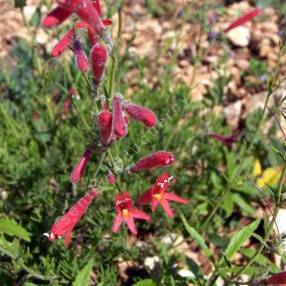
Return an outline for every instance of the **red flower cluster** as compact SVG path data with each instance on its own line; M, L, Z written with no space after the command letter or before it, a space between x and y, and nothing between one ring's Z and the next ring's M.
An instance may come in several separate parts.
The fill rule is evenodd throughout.
M108 57L108 51L106 45L97 41L102 41L103 34L105 27L111 25L112 21L109 19L102 20L101 15L101 10L99 0L61 0L58 7L53 10L43 19L42 24L48 28L56 26L60 24L73 14L77 15L81 21L76 22L73 27L68 30L51 51L52 57L57 57L69 48L73 50L75 58L76 66L81 72L85 72L89 70L89 66L91 66L96 84L100 83L103 76ZM87 30L88 39L91 46L90 55L90 60L88 60L77 33L81 29Z
M51 55L56 58L69 48L74 54L76 66L82 73L91 70L93 74L93 79L98 92L102 86L98 86L102 81L110 52L107 47L112 47L112 43L106 31L106 26L112 24L111 20L102 20L99 0L58 0L59 5L46 16L42 22L45 27L53 27L62 23L73 14L79 18L52 49ZM109 106L104 96L101 97L101 110L96 117L96 124L98 135L93 139L72 171L70 177L71 183L79 183L93 154L103 154L114 142L127 136L129 119L142 123L147 128L155 127L158 121L155 113L148 108L125 101L121 93L109 94L112 100ZM98 194L98 188L89 192L84 196L63 216L52 226L50 232L46 234L51 241L63 236L65 246L69 245L71 238L71 233L77 223L86 211L91 202ZM139 198L139 205L150 203L153 212L160 204L168 217L173 217L174 213L169 205L169 201L174 201L183 204L187 204L188 200L166 191L173 178L166 173L158 177L154 185ZM169 166L175 162L175 157L171 152L163 151L158 151L143 158L127 168L122 167L119 171L109 162L105 162L109 169L107 176L108 183L112 186L117 187L116 179L121 173L130 174L157 168ZM112 228L112 232L118 232L122 224L126 224L132 234L137 235L135 219L150 221L150 216L134 206L131 196L127 191L115 197L115 207L116 215ZM88 57L80 40L79 30L86 31L90 50Z
M166 192L173 178L168 173L164 173L158 177L154 185L141 196L137 202L141 205L151 203L152 212L154 212L159 204L160 204L167 215L170 219L175 215L169 205L169 201L174 201L183 204L188 204L189 201L171 192ZM117 213L112 228L113 232L118 232L120 227L122 223L126 223L131 233L135 235L137 234L137 230L133 219L142 219L148 221L150 220L150 216L138 209L133 207L133 203L129 193L125 192L124 194L116 196L115 203L115 208Z

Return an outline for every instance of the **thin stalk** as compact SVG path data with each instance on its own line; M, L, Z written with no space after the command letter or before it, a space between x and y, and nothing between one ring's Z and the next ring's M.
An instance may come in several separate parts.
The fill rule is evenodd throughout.
M96 178L100 170L105 158L106 153L105 151L101 153L97 167L95 171L94 177Z
M11 253L2 247L0 245L0 251L9 257L24 270L31 275L29 276L40 280L45 281L54 279L55 277L54 278L50 277L46 277L38 273L31 269L27 266L26 267L25 263L18 259Z
M277 217L281 204L281 197L282 189L285 177L286 171L286 165L284 162L284 165L281 178L280 179L277 196L276 197L276 202L275 207L274 214L272 218L268 229L264 237L264 241L267 242L269 238L273 227L276 222ZM264 250L265 246L266 245L262 244L261 245L257 250L246 264L233 276L233 279L236 279L238 277L252 265L258 255L260 255L263 250Z

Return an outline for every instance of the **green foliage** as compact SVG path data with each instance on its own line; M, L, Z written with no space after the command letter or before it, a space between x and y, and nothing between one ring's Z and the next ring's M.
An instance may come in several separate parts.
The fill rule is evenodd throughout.
M251 259L256 251L243 246L250 237L267 246L262 234L258 233L259 219L241 229L241 217L251 218L261 200L271 196L268 190L256 190L252 183L256 180L251 176L254 157L263 158L263 166L282 166L285 146L276 139L263 137L256 129L261 112L256 112L247 118L244 135L229 149L206 135L210 131L222 134L231 134L222 116L213 112L212 107L223 103L224 88L230 81L227 71L221 71L205 98L200 102L192 102L190 87L183 84L174 87L169 84L173 65L167 65L157 86L151 88L143 80L147 63L145 59L133 58L127 51L120 63L119 72L120 88L123 94L130 86L124 79L128 69L136 68L139 74L136 91L131 100L155 110L160 122L156 128L148 130L135 122L130 123L129 136L115 145L110 151L118 168L125 167L143 156L157 150L168 150L174 152L178 161L168 170L177 180L170 188L179 195L191 199L188 206L171 205L177 214L173 220L167 220L161 210L154 212L150 223L138 223L139 235L135 243L124 229L117 234L111 234L111 228L115 213L113 188L105 180L109 165L103 165L97 177L94 172L99 159L98 154L93 154L81 184L72 185L69 180L69 174L91 138L96 134L94 100L90 97L82 75L70 63L51 59L44 47L35 46L23 40L19 40L12 51L14 64L0 70L0 194L1 198L0 239L0 285L15 285L21 283L25 286L42 285L88 285L88 281L93 285L103 286L125 285L142 286L173 285L184 286L190 283L201 286L206 284L204 269L198 262L177 251L176 243L168 245L162 241L166 234L181 234L184 241L192 246L191 250L207 257L211 264L216 261L217 273L227 278L240 270L240 266L233 266L230 261L238 251L247 259ZM73 232L72 243L68 249L64 248L62 238L51 243L43 235L64 212L86 192L89 184L100 184L103 194L95 200ZM156 170L151 173L121 176L117 181L123 190L129 190L134 198L150 187L162 170ZM277 267L262 252L254 260L254 265L244 272L252 275L278 271ZM173 9L173 3L162 3L150 0L144 2L152 15L159 16ZM184 19L203 22L204 29L208 29L205 7L195 18L191 17L197 11L185 11ZM266 74L266 66L254 58L250 65L250 72L258 76ZM62 115L62 109L72 86L77 90L67 114ZM145 258L159 256L158 268L152 271L143 266ZM124 273L119 275L118 266L122 261L130 262L126 270L129 280L124 282ZM41 9L37 9L30 24L38 27L41 17ZM195 277L182 277L178 275L179 268L188 268ZM248 153L247 148L254 136L254 147ZM117 5L110 5L109 15L114 14ZM25 5L25 1L16 1L16 6L21 8ZM223 254L218 259L212 248ZM203 60L198 55L194 62ZM270 223L265 220L265 231ZM225 55L220 60L223 64Z
M10 236L15 236L24 240L29 241L30 241L30 235L24 228L19 225L14 221L6 218L2 218L1 220L0 218L0 233L2 233L6 234Z
M236 253L249 237L251 237L252 233L256 230L260 222L260 219L258 219L256 220L250 224L244 227L233 235L224 253L225 256L229 261L235 253Z
M88 285L88 281L90 273L92 270L93 265L94 263L93 259L90 259L86 265L84 267L77 275L75 280L73 284L73 286L86 286Z

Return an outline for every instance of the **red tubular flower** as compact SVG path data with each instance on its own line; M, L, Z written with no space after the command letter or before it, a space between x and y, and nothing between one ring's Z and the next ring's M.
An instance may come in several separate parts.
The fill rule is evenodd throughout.
M82 156L80 160L75 166L72 171L70 178L71 182L74 183L78 183L83 175L88 163L90 158L92 154L92 150L91 148L87 148Z
M93 75L94 79L96 84L99 84L101 81L103 77L105 70L106 65L107 63L108 55L108 51L105 45L98 43L94 45L90 52L90 59L92 67Z
M118 137L122 137L126 136L128 131L126 121L125 121L123 112L122 107L122 96L120 95L116 95L114 96L113 105L113 113L112 130L114 134Z
M174 193L168 192L166 192L166 191L170 184L173 178L174 177L170 177L168 173L163 173L162 175L157 178L155 184L140 197L138 201L139 204L142 205L146 204L151 203L152 212L154 212L159 204L161 205L163 209L166 213L168 217L172 218L175 215L169 205L169 201L174 201L183 204L188 204L189 200L180 197Z
M262 10L259 8L255 8L246 14L242 16L229 25L224 31L226 33L244 24L249 21L250 21L261 13Z
M74 37L74 29L69 29L59 41L52 50L51 52L51 56L53 57L57 57L63 53L69 46L72 42Z
M282 271L284 272L277 273L264 280L265 284L265 285L280 286L286 286L286 271Z
M147 127L154 127L157 123L157 118L153 111L145 107L139 105L135 105L127 103L126 102L123 106L123 109L134 119L141 122Z
M90 25L94 30L97 34L101 35L104 29L104 25L101 18L99 14L90 0L62 0L58 1L61 8L71 11L71 12L76 14L80 19Z
M85 53L79 40L80 39L75 39L73 43L74 52L76 65L79 70L83 72L84 72L88 71L89 67L89 64L88 59Z
M118 232L122 223L126 223L128 227L132 234L136 235L137 231L136 226L134 222L134 219L140 219L148 221L150 220L150 216L145 213L142 211L134 207L133 206L132 200L128 192L126 192L121 195L117 195L115 199L115 208L117 213L113 223L112 230L114 232Z
M72 13L71 11L63 9L62 7L57 7L50 12L48 14L42 21L42 25L47 28L50 28L59 25L67 19Z
M175 161L175 157L173 153L165 151L159 151L155 153L154 153L143 158L130 167L129 170L132 173L148 170L154 168L160 167L164 167L173 164Z
M48 14L42 21L42 25L47 28L50 28L59 25L67 19L73 13L78 13L80 18L86 22L81 22L88 25L88 34L95 34L95 32L101 33L102 26L108 26L112 24L112 19L105 19L101 20L101 11L100 4L98 0L92 1L90 6L90 1L74 0L61 0L57 2L61 5L57 7L50 12ZM89 18L95 16L94 10L97 14L95 18ZM92 9L89 11L86 10L90 8L92 4ZM87 5L83 8L82 5Z
M237 137L233 135L227 136L222 135L214 133L209 133L208 136L209 136L218 141L219 141L224 144L228 146L229 147L231 147L233 143L236 143L237 141Z
M44 235L47 235L50 241L53 241L58 238L62 236L66 237L65 238L64 244L66 248L70 244L71 238L71 233L73 230L75 226L84 214L92 201L98 194L99 193L97 189L90 191L76 203L73 207L69 209L67 213L58 220L55 223L52 227L50 232Z
M112 136L112 115L109 111L105 110L99 113L97 121L99 130L100 130L100 139L103 144L103 145L107 145L110 143Z

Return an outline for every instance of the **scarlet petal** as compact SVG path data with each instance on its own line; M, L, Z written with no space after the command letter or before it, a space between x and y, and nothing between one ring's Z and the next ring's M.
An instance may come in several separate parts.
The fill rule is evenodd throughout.
M162 207L169 218L173 218L174 214L172 210L169 205L168 201L166 199L162 198L159 202Z
M125 220L129 229L133 235L137 235L137 230L136 226L134 222L134 220L132 216L130 216L126 219Z
M151 188L145 192L139 197L138 202L140 205L144 205L150 203L152 200L152 188Z
M153 193L163 193L169 186L171 182L171 178L169 174L166 172L165 172L159 176L156 180L155 184L153 188Z
M121 214L119 213L118 213L115 218L113 223L112 230L114 232L118 232L122 223L123 223L123 218Z
M249 21L250 21L261 13L262 10L260 8L256 8L239 18L229 25L224 31L225 33L242 25Z
M131 211L133 217L138 219L142 219L148 221L152 218L144 212L136 208L133 208Z
M65 235L64 246L67 248L69 245L71 241L71 232L67 232Z
M164 194L164 198L168 200L177 202L183 204L188 204L189 202L189 200L181 197L175 194L176 193L167 192L165 193Z
M57 7L50 12L48 14L42 21L42 25L45 27L50 28L58 25L65 21L72 13L70 11L66 10L61 7Z
M51 56L54 57L55 57L59 56L62 52L66 50L72 42L74 35L74 31L73 29L69 29L65 34L59 41L52 50L51 52Z
M88 148L84 153L80 160L73 169L72 173L70 178L71 182L76 183L78 183L83 175L90 158L92 154L92 149Z
M158 206L159 205L159 201L157 199L153 199L151 203L151 208L152 212L154 212Z
M100 17L101 15L101 9L99 0L93 0L92 2L93 6L99 15Z

